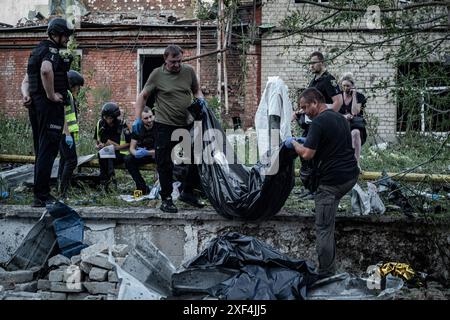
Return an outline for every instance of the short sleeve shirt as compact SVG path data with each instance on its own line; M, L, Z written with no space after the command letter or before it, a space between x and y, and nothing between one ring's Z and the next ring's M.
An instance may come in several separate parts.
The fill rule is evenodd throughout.
M320 183L326 185L340 185L357 176L359 172L352 145L350 129L348 122L343 116L332 110L326 110L314 118L311 124L304 146L311 149L316 150L313 160L314 165L318 168L320 179Z
M327 71L325 71L320 77L316 79L316 78L312 79L308 87L314 87L318 90L324 95L326 104L332 104L333 102L332 97L337 96L335 95L341 94L341 91L334 76L333 76Z

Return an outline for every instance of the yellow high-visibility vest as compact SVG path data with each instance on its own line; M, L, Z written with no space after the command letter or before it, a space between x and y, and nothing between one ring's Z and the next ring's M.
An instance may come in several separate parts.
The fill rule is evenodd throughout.
M79 127L77 118L75 110L75 102L72 93L68 89L68 94L70 103L69 104L65 106L65 120L67 124L69 132L74 135L73 136L76 144L80 143L79 142Z

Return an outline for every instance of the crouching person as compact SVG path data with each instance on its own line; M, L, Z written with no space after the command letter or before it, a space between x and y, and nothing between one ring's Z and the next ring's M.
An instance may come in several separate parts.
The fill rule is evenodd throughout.
M98 154L100 169L100 184L105 186L107 188L112 181L116 185L114 166L124 162L124 157L129 154L129 149L131 137L130 131L125 121L119 119L121 114L118 104L111 102L103 104L101 115L101 119L98 121L95 129L94 140L96 140L96 147L98 151L108 146L113 146L115 154L110 157L105 157Z
M125 165L136 185L136 190L142 191L143 195L149 194L150 190L142 176L139 170L139 166L146 164L155 162L155 133L153 120L154 118L152 111L146 106L141 116L142 125L136 127L137 132L133 131L131 134L130 150L130 154L125 157Z

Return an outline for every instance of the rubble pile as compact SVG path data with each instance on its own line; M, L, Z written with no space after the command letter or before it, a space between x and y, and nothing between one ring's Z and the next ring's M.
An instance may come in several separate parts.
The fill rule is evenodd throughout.
M59 254L49 259L47 264L48 268L45 272L36 267L29 270L7 271L0 268L0 300L116 300L119 288L119 280L114 267L108 260L109 249L117 264L121 267L129 250L128 245L114 245L110 247L105 244L95 244L82 250L81 254L73 256L69 259L63 255Z

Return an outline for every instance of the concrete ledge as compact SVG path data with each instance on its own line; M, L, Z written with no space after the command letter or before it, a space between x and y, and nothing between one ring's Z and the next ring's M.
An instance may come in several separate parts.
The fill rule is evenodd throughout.
M74 206L73 209L82 217L87 220L144 220L152 220L156 219L167 220L182 220L191 221L195 220L212 221L231 221L260 224L269 221L278 221L313 222L315 217L313 212L298 211L293 209L283 209L277 214L269 220L255 221L247 221L239 219L230 220L223 217L213 209L182 209L177 213L166 213L156 208L130 207L106 207ZM357 215L338 213L336 217L336 222L344 221L348 221L370 223L391 223L396 222L416 224L430 224L425 217L411 218L404 215L380 215L358 216ZM4 205L0 207L0 219L5 218L34 218L39 219L45 210L44 208L36 208L26 205ZM450 216L430 216L434 222L450 226Z
M204 249L209 241L219 235L229 232L237 232L258 238L291 257L316 260L315 244L316 238L314 213L308 210L301 210L284 209L271 219L252 222L226 219L211 209L184 209L175 214L166 214L155 207L73 207L82 217L85 223L84 240L88 245L101 242L112 244L126 244L132 247L144 239L153 242L177 266ZM420 218L409 218L403 215L363 216L355 216L339 212L336 218L336 231L337 257L341 270L352 272L365 271L369 265L383 261L400 261L410 263L420 270L429 273L436 273L448 280L450 273L450 265L447 258L450 241L450 217L445 215ZM33 208L23 205L2 205L0 209L0 262L7 261L45 210L44 208Z

